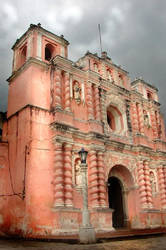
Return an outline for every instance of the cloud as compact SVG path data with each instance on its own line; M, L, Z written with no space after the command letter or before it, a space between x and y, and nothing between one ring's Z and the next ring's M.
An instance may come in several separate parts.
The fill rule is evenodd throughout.
M7 89L5 79L11 74L12 52L10 49L15 40L24 33L31 23L41 23L43 27L59 35L63 34L70 43L69 53L70 59L75 60L82 56L87 50L100 53L99 43L98 24L101 23L102 44L103 50L107 50L114 62L121 65L129 72L132 79L141 75L147 81L159 88L159 92L160 100L163 105L162 109L166 114L166 89L165 91L166 77L165 69L166 63L166 51L165 47L166 41L166 33L164 32L166 25L166 17L165 13L166 7L166 1L162 0L158 1L154 0L127 0L123 1L119 0L93 0L89 1L77 0L46 0L48 1L40 0L6 0L1 3L0 16L1 27L0 28L0 47L1 51L0 58L2 63L0 70L0 109L6 107L7 101Z

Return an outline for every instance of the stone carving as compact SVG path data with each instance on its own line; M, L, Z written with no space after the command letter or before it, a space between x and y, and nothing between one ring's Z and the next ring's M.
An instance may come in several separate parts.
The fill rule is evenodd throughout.
M75 183L77 186L81 186L82 185L82 181L81 166L81 162L80 158L77 158L75 161Z
M156 179L154 174L153 171L150 171L150 180L152 192L152 196L153 195L157 192L156 187Z
M148 128L150 128L150 122L149 117L146 111L144 109L143 113L144 117L144 125Z
M113 82L112 75L110 70L107 70L107 79L111 82Z
M77 81L74 83L73 90L73 95L75 100L77 104L80 104L81 102L81 89L78 82Z

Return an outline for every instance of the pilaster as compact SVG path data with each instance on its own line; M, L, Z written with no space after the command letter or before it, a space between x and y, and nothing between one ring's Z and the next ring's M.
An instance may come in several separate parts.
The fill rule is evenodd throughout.
M61 70L57 68L55 74L55 89L54 91L55 95L54 99L55 97L55 101L54 105L55 109L62 109L62 93L61 78L62 78L61 74Z
M139 126L139 130L141 134L144 134L144 120L143 113L142 104L140 103L137 104L138 110L138 114Z
M94 93L95 107L95 118L98 122L99 121L101 120L101 116L100 103L100 99L98 86L95 85L94 88Z
M94 119L94 113L93 106L92 91L92 85L89 81L87 84L87 102L88 116L88 120Z
M69 74L70 73L66 72L64 74L65 88L64 92L65 90L64 96L65 94L65 100L64 107L66 111L70 111L70 107L71 109L70 104L70 87Z
M132 118L133 131L134 133L138 133L139 131L139 126L138 122L137 109L136 102L132 102L131 105L132 114L133 120Z

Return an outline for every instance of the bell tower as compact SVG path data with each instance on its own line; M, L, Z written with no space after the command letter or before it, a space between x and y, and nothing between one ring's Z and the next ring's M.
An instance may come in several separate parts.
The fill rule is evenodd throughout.
M52 59L59 55L60 56L66 58L68 57L68 48L69 42L62 36L58 36L42 28L40 23L37 25L31 24L27 31L18 39L16 41L12 48L14 53L13 60L12 75L8 78L9 84L8 107L8 117L9 117L23 108L28 105L34 106L48 110L50 107L50 83L51 59Z

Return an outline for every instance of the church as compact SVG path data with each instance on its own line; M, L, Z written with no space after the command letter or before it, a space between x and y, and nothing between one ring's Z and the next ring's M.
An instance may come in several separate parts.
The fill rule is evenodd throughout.
M58 36L38 25L31 24L27 31L16 41L12 48L13 56L12 74L8 79L9 86L7 111L6 118L1 119L0 158L0 230L9 235L36 238L56 237L70 235L78 235L79 229L82 222L83 187L81 171L81 160L78 152L83 148L88 152L87 159L88 208L90 216L90 222L96 232L113 232L122 228L135 229L162 229L166 227L166 140L164 120L160 112L160 104L158 98L158 89L142 79L137 79L131 82L127 71L113 62L106 52L102 52L101 56L88 52L75 63L68 58L68 47L69 43L63 36Z

